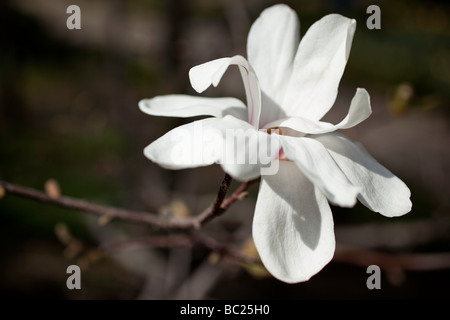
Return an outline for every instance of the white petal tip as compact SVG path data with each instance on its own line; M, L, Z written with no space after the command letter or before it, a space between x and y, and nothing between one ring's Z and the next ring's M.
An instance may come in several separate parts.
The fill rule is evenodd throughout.
M357 202L357 197L361 189L355 187L350 190L347 190L347 193L339 195L339 197L329 198L329 201L334 205L339 206L345 208L351 208L355 206Z
M157 163L157 160L153 151L152 144L151 144L144 148L143 152L144 156L153 162Z
M199 80L199 76L197 70L197 66L192 68L189 71L189 77L192 88L198 93L201 93L205 91L209 86L206 82L200 81Z
M400 208L395 208L397 209L392 211L386 212L379 212L380 214L389 218L393 218L400 217L407 214L407 213L411 212L412 208L412 203L408 198L408 202L404 204L405 205Z
M150 99L143 99L138 102L138 106L141 111L145 113L147 113L148 105L148 103Z

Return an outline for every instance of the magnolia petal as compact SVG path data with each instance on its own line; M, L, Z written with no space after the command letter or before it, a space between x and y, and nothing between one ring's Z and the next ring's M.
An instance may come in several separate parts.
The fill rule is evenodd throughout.
M232 63L233 58L229 57L225 57L217 59L192 67L189 72L189 77L191 85L198 93L202 93L212 85L216 87L220 81L222 77L228 68Z
M355 95L352 100L348 113L344 119L339 123L335 125L326 122L310 120L305 118L297 117L290 117L270 122L264 125L264 128L279 127L287 127L306 134L321 134L335 131L341 129L347 129L355 126L367 119L371 113L370 97L366 89L358 88Z
M261 94L258 80L254 71L245 58L241 56L235 56L230 58L223 58L214 60L194 67L189 71L189 75L192 87L198 92L201 93L212 85L216 87L229 66L234 65L238 65L243 81L246 94L248 109L248 117L249 121L254 127L258 127L261 108Z
M260 16L253 24L248 35L247 48L248 58L249 62L256 72L262 90L268 97L278 104L283 102L285 92L292 70L292 66L294 58L299 42L299 31L300 23L296 13L286 5L282 4L277 4L263 11ZM279 118L276 115L268 117L264 121L269 121ZM266 108L261 111L265 113L275 108Z
M311 26L301 41L294 62L294 67L282 107L285 111L287 116L299 116L307 118L311 120L319 120L327 113L334 103L337 95L338 86L347 62L356 25L356 21L347 18L337 14L331 14L322 18Z
M225 128L222 124L223 119L213 118L209 118L193 122L175 128L153 142L144 149L144 155L152 161L167 169L183 169L209 165L217 162L220 158L223 143L222 132ZM212 129L217 128L217 130Z
M349 110L347 116L338 124L334 126L334 130L343 129L347 129L355 126L367 119L371 115L372 111L370 101L370 97L367 91L362 88L358 88L351 102Z
M270 174L275 174L278 170L279 162L277 158L279 154L280 146L278 135L272 135L256 130L252 127L244 129L238 129L227 132L223 156L220 163L224 171L231 175L235 179L241 181L248 181L256 178L261 175Z
M308 134L325 131L334 131L334 125L327 122L315 121L300 117L286 117L288 118L283 118L273 121L264 124L262 128L267 129L277 127L284 127L292 129L300 133Z
M301 137L280 136L280 141L285 155L298 166L302 172L315 186L319 188L326 197L334 204L344 207L350 207L355 206L359 189L352 185L337 165L324 146L319 142L313 139Z
M155 116L178 117L190 117L206 115L221 118L225 117L227 115L232 115L239 119L247 120L247 112L245 104L238 99L232 98L218 98L198 97L186 95L166 95L164 96L159 96L149 99L144 99L139 102L139 107L141 111L147 114Z
M279 170L276 175L262 177L257 200L253 222L253 234L255 245L264 265L273 276L282 281L289 283L307 281L318 272L332 259L335 248L335 242L332 213L325 197L300 171L291 161L281 161Z
M400 216L407 213L411 210L412 206L410 199L411 194L409 189L406 184L379 163L366 151L362 145L353 143L342 135L338 134L327 134L315 137L315 139L323 143L337 164L353 185L360 187L360 194L357 198L368 208L385 216L392 217Z
M276 157L279 149L274 148L268 160L260 161L260 153L264 151L263 142L272 141L269 134L255 130L248 122L229 116L222 118L208 118L193 122L173 129L152 143L144 149L145 156L154 162L167 169L184 169L210 165L216 163L220 164L224 170L234 178L241 181L247 181L258 177L262 168L272 159Z

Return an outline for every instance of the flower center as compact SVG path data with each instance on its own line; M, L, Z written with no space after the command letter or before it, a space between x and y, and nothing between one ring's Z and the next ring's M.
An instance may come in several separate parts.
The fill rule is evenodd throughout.
M287 134L286 130L285 130L280 127L272 127L267 129L266 129L268 134L270 134L287 135Z
M283 128L276 126L278 127L273 127L266 129L268 134L286 135L287 137L288 133L288 128ZM277 158L278 160L285 161L290 161L286 156L284 152L283 148L280 148Z

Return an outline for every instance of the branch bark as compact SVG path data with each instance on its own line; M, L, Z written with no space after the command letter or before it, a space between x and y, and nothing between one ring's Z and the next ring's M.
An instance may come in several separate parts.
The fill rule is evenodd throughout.
M240 263L261 263L261 260L248 256L240 251L220 242L205 234L195 231L185 233L172 234L169 236L153 236L134 238L118 242L102 244L98 249L107 253L112 253L124 250L153 249L162 248L185 247L191 247L197 244L199 244L227 258Z
M39 202L46 203L69 209L78 210L113 219L119 219L130 222L137 223L146 224L158 229L171 230L187 230L198 229L214 218L224 213L232 203L242 198L242 193L256 181L244 182L230 197L225 198L232 180L229 175L225 175L220 187L216 198L213 204L198 215L190 218L179 218L175 217L169 218L164 218L148 212L142 211L137 211L102 205L71 197L65 196L54 197L38 190L21 186L0 180L0 185L4 193L34 200Z
M176 230L188 232L167 237L160 236L136 239L114 244L105 245L106 251L112 251L139 247L162 248L184 246L192 246L195 242L238 262L261 263L258 259L253 258L196 230L211 220L221 215L235 202L246 196L246 190L259 180L254 180L242 183L229 197L225 197L232 181L230 176L226 175L220 187L216 198L212 205L196 216L191 218L165 218L146 212L129 210L96 204L80 199L64 196L55 197L34 189L13 184L0 180L0 197L6 194L13 195L66 208L83 211L106 217L119 219L130 222L147 224L156 228L168 230ZM446 253L426 254L389 254L361 248L342 245L337 245L333 261L363 266L375 264L387 269L397 269L423 271L441 269L450 267L450 254Z

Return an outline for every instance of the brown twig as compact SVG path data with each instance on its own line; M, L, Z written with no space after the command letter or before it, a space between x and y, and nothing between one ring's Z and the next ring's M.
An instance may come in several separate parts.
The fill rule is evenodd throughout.
M150 236L135 238L117 242L102 244L98 249L103 252L108 253L113 253L125 250L152 249L162 248L183 247L191 247L195 244L199 244L236 262L245 263L261 263L259 259L256 259L245 254L240 251L220 242L205 234L195 231L190 231L192 232L166 235Z
M138 247L165 248L179 246L191 246L195 243L199 243L210 249L236 261L258 263L259 261L240 252L202 233L194 231L209 221L225 212L234 202L243 198L246 194L246 190L258 180L242 183L229 197L225 198L231 183L231 177L226 175L220 187L214 203L197 216L190 218L164 218L147 212L135 211L96 204L83 200L65 196L52 196L38 190L13 184L0 180L0 193L9 194L63 207L92 213L101 216L120 219L131 222L147 224L160 229L189 231L189 233L176 234L169 237L161 236L143 238L131 240L126 242L106 245L107 249L114 250ZM333 260L363 266L367 266L371 264L375 264L387 269L422 270L432 270L446 268L450 268L450 254L445 253L423 254L392 254L341 245L337 245L336 253Z
M348 245L338 244L332 261L365 267L372 265L377 265L383 270L389 271L392 270L424 271L431 270L446 269L450 268L450 254L446 253L387 253L374 250L364 249ZM166 236L152 236L133 239L102 245L100 249L110 253L123 250L127 250L149 248L190 247L197 243L237 263L253 263L262 264L259 259L249 256L242 252L218 241L206 234L195 231L192 231L187 234L183 233Z
M235 191L229 198L225 198L227 192L232 180L229 175L225 175L220 187L214 203L200 214L196 216L188 218L182 218L174 217L168 218L155 215L148 212L130 210L108 206L96 204L83 200L66 196L54 197L38 190L17 185L0 180L0 185L5 193L29 199L62 207L91 213L113 219L114 218L136 223L147 224L159 229L172 230L183 230L198 229L209 221L225 212L226 209L239 198ZM236 191L243 192L253 183L251 182L244 182Z
M246 196L246 191L250 186L259 181L259 179L257 179L242 183L229 197L225 198L228 189L231 183L231 176L226 175L224 179L220 188L214 204L206 209L201 213L197 216L199 224L196 229L199 229L200 226L213 219L221 215L235 202L242 199Z
M151 248L153 249L162 248L185 247L190 247L194 244L190 236L184 233L178 234L173 234L169 236L149 236L137 238L121 241L109 243L102 244L98 249L107 253L113 253L124 250L134 250Z
M229 206L238 200L241 200L247 196L247 191L250 186L260 181L258 180L260 179L255 179L250 181L242 183L233 193L232 195L225 199L223 201L221 205L221 210L225 211L226 210L227 210Z
M199 229L203 224L209 221L215 217L221 215L224 211L221 207L230 186L232 179L227 173L225 176L219 188L218 193L214 202L211 206L206 209L195 218L194 227L195 229Z
M245 254L240 251L233 248L228 245L224 244L209 236L203 233L192 231L190 234L193 240L198 243L208 248L213 251L218 253L228 258L237 262L244 263L261 263L261 260L249 256Z

